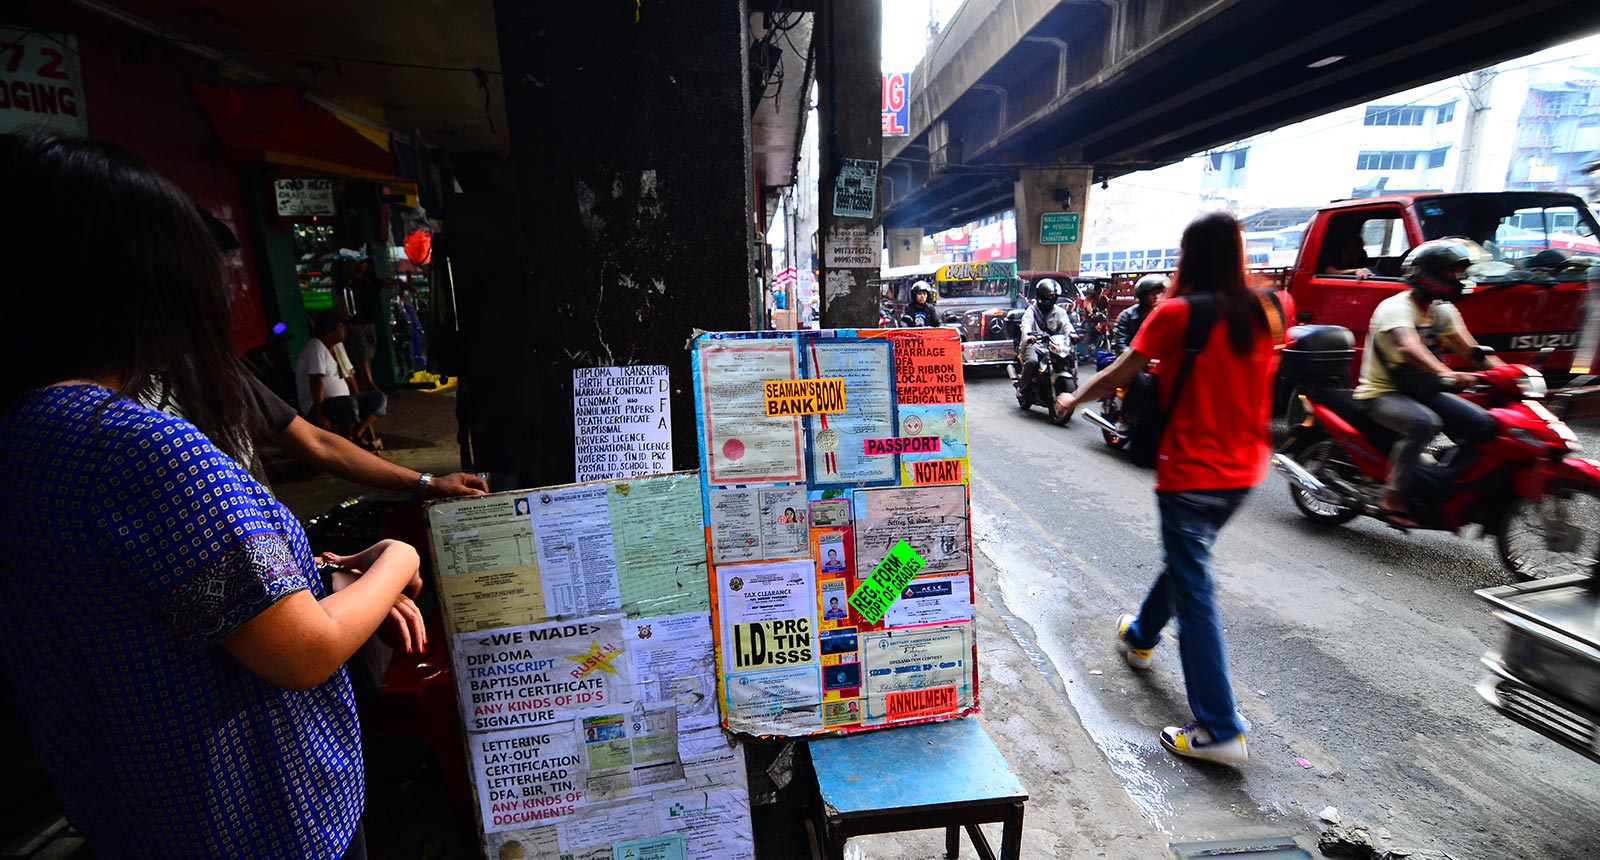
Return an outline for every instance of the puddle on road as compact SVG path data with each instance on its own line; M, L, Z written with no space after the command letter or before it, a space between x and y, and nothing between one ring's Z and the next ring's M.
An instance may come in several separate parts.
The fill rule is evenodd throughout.
M1007 540L1007 523L993 521L981 525L976 515L973 523L975 543L992 564L988 576L981 576L976 586L1001 618L1008 632L1047 683L1078 718L1134 802L1155 828L1166 833L1236 829L1246 821L1255 825L1278 824L1298 817L1278 803L1254 798L1236 781L1220 785L1216 774L1195 769L1192 764L1176 760L1158 746L1152 732L1148 744L1128 737L1128 722L1108 709L1093 689L1095 681L1078 672L1068 660L1064 666L1047 654L1032 623L1013 612L1002 595L997 576L1001 569L1022 570L1038 568ZM1026 598L1032 602L1047 593L1048 589L1028 585ZM1174 798L1204 793L1214 802L1200 803Z
M1167 787L1144 762L1145 752L1136 744L1118 735L1111 727L1113 720L1091 697L1074 697L1062 672L1040 647L1033 626L1012 612L999 593L998 582L978 582L978 589L1001 618L1009 633L1044 679L1066 705L1074 711L1095 743L1106 757L1137 806L1159 830L1171 832L1177 814L1169 799ZM1029 597L1044 594L1043 588L1029 588ZM1070 680L1073 685L1083 685L1083 679L1075 675ZM993 552L988 548L981 550L986 554Z

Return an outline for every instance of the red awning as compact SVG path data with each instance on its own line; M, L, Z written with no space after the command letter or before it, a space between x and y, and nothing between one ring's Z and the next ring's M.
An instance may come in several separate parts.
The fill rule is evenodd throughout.
M290 86L202 86L195 87L198 96L225 150L241 161L280 164L355 178L394 179L396 169L393 155L330 111L304 97L300 91Z

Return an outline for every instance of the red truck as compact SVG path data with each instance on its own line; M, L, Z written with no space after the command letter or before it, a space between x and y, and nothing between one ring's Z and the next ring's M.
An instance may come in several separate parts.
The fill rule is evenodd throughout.
M1555 350L1544 362L1545 373L1560 380L1571 375L1590 287L1590 269L1600 264L1600 227L1581 197L1535 191L1461 194L1420 194L1342 201L1322 208L1308 224L1298 259L1282 276L1295 301L1300 322L1345 326L1362 345L1376 303L1404 288L1400 267L1407 252L1422 241L1448 237L1466 237L1485 249L1487 258L1468 269L1469 290L1456 303L1472 336L1510 363L1530 363L1546 346Z
M1584 327L1600 328L1600 314L1585 314L1592 270L1600 276L1600 227L1581 197L1560 193L1510 191L1460 194L1412 194L1340 201L1321 208L1307 224L1295 264L1287 268L1253 270L1262 281L1287 288L1295 300L1299 323L1339 325L1352 330L1358 347L1351 378L1359 373L1360 349L1377 303L1405 288L1401 266L1408 251L1425 240L1449 237L1469 238L1485 250L1484 259L1468 269L1469 290L1456 303L1472 336L1510 363L1531 363L1546 346L1555 350L1543 361L1544 372L1556 384L1571 378ZM1131 301L1133 283L1148 271L1111 274L1113 306ZM1576 361L1578 374L1589 372L1590 355Z

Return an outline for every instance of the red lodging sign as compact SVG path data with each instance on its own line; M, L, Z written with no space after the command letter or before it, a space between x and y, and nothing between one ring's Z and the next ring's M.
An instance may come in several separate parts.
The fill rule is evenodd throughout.
M65 133L84 136L88 134L87 114L83 99L82 78L76 42L73 36L0 27L0 134L13 133L27 128L46 127Z
M910 106L909 101L910 77L909 73L884 73L882 77L882 136L908 136Z

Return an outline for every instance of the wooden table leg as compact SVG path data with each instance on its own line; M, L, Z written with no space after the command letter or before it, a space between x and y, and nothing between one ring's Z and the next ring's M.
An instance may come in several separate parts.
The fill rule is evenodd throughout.
M849 836L846 828L842 826L840 822L824 819L824 831L823 836L825 856L825 860L844 860L844 852Z
M973 845L974 851L981 860L997 860L994 852L978 824L966 824L965 828Z
M945 857L949 860L956 860L959 855L961 827L957 826L950 826L946 828L946 853Z
M1023 826L1024 804L1018 803L1013 805L1011 813L1003 824L1003 828L1001 852L1001 860L1020 860L1020 852Z

